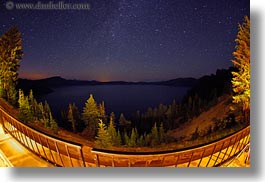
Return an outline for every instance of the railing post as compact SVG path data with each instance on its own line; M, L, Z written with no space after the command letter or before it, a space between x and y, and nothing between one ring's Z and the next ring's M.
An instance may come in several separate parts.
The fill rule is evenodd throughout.
M70 160L72 166L73 168L73 165L72 160L69 153L68 147L65 143L65 145L68 157Z
M240 143L241 138L242 140L243 131L240 136L240 138L239 138L237 143L238 143L235 150L233 155L235 155L237 152L238 147Z
M32 136L36 147L38 151L38 153L41 157L40 149L39 151L38 144L37 145L36 140L33 132Z
M225 157L228 150L230 146L230 144L232 140L232 137L229 141L229 143L226 149L226 151L220 163L222 163Z
M56 148L57 152L59 155L60 161L61 159L62 166L64 166L63 159L62 161L61 155L58 148L57 143L58 142L54 141Z
M205 147L200 160L198 165L196 166L199 167L203 158L206 148L207 147Z
M215 166L217 160L218 160L222 150L223 150L223 146L225 142L225 140L222 144L221 148L218 155L216 160L215 161L215 162L213 166Z
M29 135L28 129L26 127L26 133L27 131L28 138L32 147L32 151L35 152L35 150L31 141L31 139Z
M48 162L49 160L47 156L44 148L40 138L40 137L39 133L38 136L39 142L41 146L45 156L45 157Z
M216 146L216 143L213 150L213 151L207 163L206 167L208 167L208 165L211 159L213 154L214 154Z
M48 142L48 139L46 137L46 141L49 151L51 155L51 157L55 165L57 165L56 161L55 161L51 150Z
M86 167L86 164L84 159L83 152L82 150L83 146L81 146L80 151L81 158L83 163L83 166Z
M194 151L193 151L189 162L187 167L189 167L190 164L194 153Z
M180 156L181 155L176 155L178 156L177 160L175 164L175 167L177 167Z

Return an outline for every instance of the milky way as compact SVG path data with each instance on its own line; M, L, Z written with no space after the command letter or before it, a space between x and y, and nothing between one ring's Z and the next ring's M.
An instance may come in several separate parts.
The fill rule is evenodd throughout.
M227 68L232 65L231 60L235 45L235 40L238 28L238 23L242 23L245 15L250 15L249 0L140 0L131 1L127 0L108 1L102 0L88 1L77 0L64 2L77 3L87 3L91 5L89 10L7 10L3 3L0 12L0 34L4 33L12 26L17 26L22 33L24 54L20 69L20 77L31 78L33 79L59 75L65 78L74 79L109 81L114 80L139 81L150 81L165 80L180 77L198 77L208 74L215 73L216 69ZM27 2L37 2L35 1L23 1Z

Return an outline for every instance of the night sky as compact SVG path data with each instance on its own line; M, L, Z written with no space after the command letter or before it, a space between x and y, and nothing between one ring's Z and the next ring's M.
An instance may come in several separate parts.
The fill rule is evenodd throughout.
M21 62L19 77L25 78L36 79L53 76L59 76L69 79L95 80L102 81L120 80L129 81L156 81L172 79L180 77L193 77L197 78L207 74L215 73L216 69L232 67L231 59L235 44L234 40L238 30L238 23L242 23L245 15L250 15L249 0L130 0L97 0L91 1L77 0L63 2L80 3L90 3L90 10L7 10L4 3L0 6L0 31L1 35L14 25L22 32L24 57ZM36 1L22 1L14 0L13 3L24 2L38 2Z

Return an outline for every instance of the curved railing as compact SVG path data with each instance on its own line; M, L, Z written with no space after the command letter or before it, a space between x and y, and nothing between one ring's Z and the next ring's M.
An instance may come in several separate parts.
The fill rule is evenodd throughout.
M2 125L4 130L8 133L24 146L42 158L50 162L56 166L69 167L104 167L108 166L117 167L158 167L162 166L187 167L210 167L219 166L223 163L239 153L250 141L250 126L249 126L230 136L213 143L196 148L174 152L164 152L161 154L131 154L121 153L117 154L109 152L104 152L91 148L91 147L60 140L35 130L20 122L15 118L8 114L4 109L0 107L0 122Z

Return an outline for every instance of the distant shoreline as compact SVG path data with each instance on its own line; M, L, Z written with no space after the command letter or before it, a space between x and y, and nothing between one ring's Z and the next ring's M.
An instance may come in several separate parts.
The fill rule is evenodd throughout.
M195 85L197 83L198 79L192 78L178 78L165 81L153 82L136 82L118 81L114 81L104 82L96 81L72 80L68 80L58 76L54 77L52 77L43 79L35 80L25 79L19 78L18 83L18 89L22 89L25 93L28 93L31 88L36 95L40 95L47 94L53 92L53 88L65 87L72 86L87 86L106 85L150 85L171 86L176 86L191 87Z

